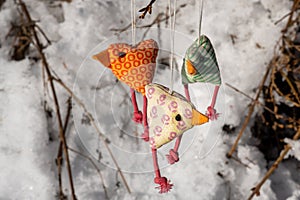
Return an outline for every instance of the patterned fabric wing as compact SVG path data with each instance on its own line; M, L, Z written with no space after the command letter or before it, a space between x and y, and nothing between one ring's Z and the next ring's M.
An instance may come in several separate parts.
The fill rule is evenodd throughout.
M175 92L173 94L169 94L168 89L158 84L150 84L146 86L146 96L148 100L147 115L149 125L150 143L151 147L156 149L169 142L186 131L192 127L192 116L193 105L187 101L185 99L183 96Z

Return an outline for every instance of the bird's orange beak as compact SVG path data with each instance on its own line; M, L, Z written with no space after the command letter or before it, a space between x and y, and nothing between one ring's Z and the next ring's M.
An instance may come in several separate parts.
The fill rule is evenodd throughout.
M209 118L205 115L201 113L194 109L192 111L192 123L193 127L195 125L200 125L205 123L209 121Z
M97 60L106 67L109 68L111 68L110 61L109 57L108 50L105 50L97 54L92 56L93 59Z

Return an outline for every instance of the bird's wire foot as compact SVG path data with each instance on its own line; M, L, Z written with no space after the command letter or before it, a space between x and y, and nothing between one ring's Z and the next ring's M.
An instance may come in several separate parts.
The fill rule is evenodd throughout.
M165 177L156 177L154 180L155 183L160 185L154 188L159 189L159 193L165 193L169 192L172 188L173 184L170 183L170 180L166 180L168 179Z
M221 113L217 113L215 109L213 107L209 106L207 109L206 114L209 118L209 119L213 121L213 120L217 120L220 114Z
M168 163L172 165L173 164L176 162L180 161L179 160L178 152L173 149L170 149L169 154L166 155L166 157L168 161Z
M138 111L133 113L133 117L132 120L137 123L142 123L143 119L143 115L141 111Z

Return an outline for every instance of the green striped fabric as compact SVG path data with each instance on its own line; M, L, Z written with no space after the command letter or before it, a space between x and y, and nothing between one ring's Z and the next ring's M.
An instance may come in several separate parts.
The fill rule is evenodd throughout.
M205 35L201 35L200 37L200 41L199 43L198 39L190 46L186 52L186 53L183 64L181 73L182 75L182 83L185 84L198 82L202 82L211 83L217 85L221 85L221 78L219 69L215 54L214 49L210 41ZM187 61L189 60L198 72L194 75L190 75L187 71Z

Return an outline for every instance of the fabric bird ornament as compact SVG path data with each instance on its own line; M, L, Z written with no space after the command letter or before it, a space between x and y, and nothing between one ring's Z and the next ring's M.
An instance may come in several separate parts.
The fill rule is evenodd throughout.
M146 85L146 97L148 101L147 112L148 120L149 124L150 144L152 151L153 160L154 168L156 176L154 180L155 183L159 184L158 189L160 189L160 193L164 193L169 191L173 186L167 178L161 176L158 164L157 155L157 149L163 145L182 135L186 131L191 128L195 125L200 125L204 123L208 122L208 117L201 113L196 110L194 105L184 97L174 91L170 95L169 89L161 85L152 83L153 84Z
M210 106L207 109L206 115L208 116L210 120L216 120L219 115L214 108L219 88L221 84L221 79L220 72L217 61L214 49L208 37L202 34L198 39L196 39L193 43L187 50L184 58L183 63L181 74L182 78L182 84L184 85L186 98L191 102L188 86L188 84L193 83L201 82L214 84L215 86L214 92ZM182 137L183 136L179 136L176 141L174 148L170 150L169 155L166 156L170 164L173 164L179 160L178 154L178 150Z
M214 84L215 86L214 94L212 99L211 104L207 109L207 114L210 119L213 120L217 119L218 114L214 108L217 95L219 88L221 84L221 79L220 72L214 49L208 37L202 34L187 50L184 59L181 73L182 77L182 83L185 87L186 96L189 100L190 98L188 87L188 84L192 83L201 82Z
M134 46L124 43L120 43L112 44L105 50L93 56L94 59L99 61L106 67L112 70L113 74L117 77L117 79L127 84L130 88L133 107L134 112L133 115L133 121L139 123L143 122L144 128L144 133L142 136L144 140L149 141L149 134L147 120L147 99L145 96L145 86L152 82L153 77L155 72L156 64L156 58L158 54L158 46L156 41L149 39L141 42ZM135 90L143 95L143 113L139 111L136 99Z

